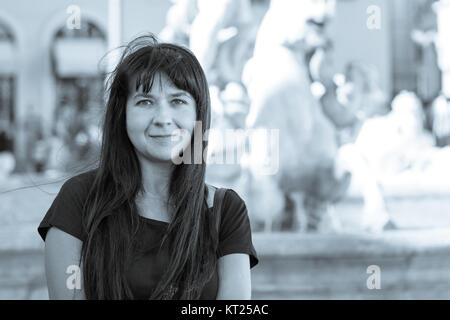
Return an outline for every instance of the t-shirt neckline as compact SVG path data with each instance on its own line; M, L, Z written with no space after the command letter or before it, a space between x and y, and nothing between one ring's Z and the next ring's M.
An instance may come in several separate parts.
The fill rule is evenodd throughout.
M169 222L164 221L151 218L146 217L139 215L139 216L143 221L154 224L159 225L168 226L169 224Z
M167 226L171 223L164 221L155 219L142 216L143 215L139 215L139 217L144 221L153 224L158 225ZM212 208L208 208L208 211L212 210Z

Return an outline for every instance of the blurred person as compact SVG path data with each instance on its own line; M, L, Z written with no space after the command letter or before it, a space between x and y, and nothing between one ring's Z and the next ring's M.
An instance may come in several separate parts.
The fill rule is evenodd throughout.
M342 103L338 98L338 87L335 81L336 75L334 71L334 65L332 57L332 48L330 44L326 44L325 47L319 47L312 54L308 64L311 80L313 81L312 86L313 94L319 99L323 112L334 125L336 130L340 131L347 128L355 126L358 122L358 118L356 112L348 103L346 104Z
M40 150L42 135L42 131L41 116L37 113L32 105L28 106L29 113L25 120L26 135L26 139L27 161L26 166L27 170L31 170L33 172L41 172L44 161L43 154Z
M337 158L340 165L352 173L352 180L349 188L358 190L362 194L364 201L364 208L358 218L360 222L358 229L377 233L387 229L394 229L395 225L391 218L384 198L383 191L376 173L373 169L371 163L359 148L360 144L356 144L362 126L368 120L388 113L386 99L379 85L376 69L372 66L356 61L348 64L342 79L336 90L336 105L342 105L338 108L345 107L345 111L353 117L352 122L339 129L339 150Z
M364 197L364 208L362 213L359 217L359 228L365 230L378 233L384 230L395 229L396 225L392 218L385 201L383 186L386 181L413 166L419 154L427 147L433 144L425 129L425 117L421 101L414 93L403 91L396 96L392 102L392 110L385 115L385 111L366 114L354 138L341 146L337 157L342 166L352 172L352 181L350 188Z
M386 115L367 120L361 128L361 132L355 143L363 156L370 165L372 171L381 185L395 183L403 178L409 177L415 181L421 181L421 185L413 186L409 185L404 188L416 188L424 190L429 187L433 188L449 181L450 173L448 166L450 159L450 146L437 146L433 135L426 128L426 118L420 98L414 92L402 91L392 100L392 111ZM426 186L430 180L432 185Z
M415 93L406 91L402 91L392 100L392 111L386 115L375 117L366 121L363 125L355 143L361 153L369 164L372 172L382 181L413 167L416 160L420 158L426 149L435 145L432 137L425 129L425 117L422 106L421 101Z
M40 147L47 150L47 157L45 167L45 171L60 172L68 170L69 164L74 157L75 162L79 159L77 158L73 144L74 136L76 132L74 129L76 127L77 119L76 106L64 104L59 106L55 113L53 130L51 135L43 139L42 144L46 143L46 147Z
M299 228L303 231L336 231L340 229L339 222L333 214L330 204L341 198L345 193L350 180L350 174L339 170L334 159L338 150L335 127L322 111L319 103L312 94L308 65L311 55L320 47L324 47L328 41L325 29L334 12L335 1L298 1L272 0L259 29L255 44L254 54L244 70L244 82L247 87L251 103L250 110L247 120L247 126L254 129L259 128L279 130L279 170L270 177L281 191L295 203L295 220L293 228ZM250 162L249 167L255 177L259 168ZM255 215L270 216L276 217L277 213L267 213L255 211ZM271 195L263 193L254 196L261 199ZM272 226L265 226L270 230Z
M341 106L334 112L344 109L344 113L351 114L351 120L346 125L339 127L339 145L355 142L360 129L365 120L376 116L388 114L389 110L387 100L379 85L377 69L373 66L360 62L353 61L347 64L345 68L345 74L338 78L340 83L336 83L335 96L335 104Z
M0 152L9 151L13 149L12 137L13 135L11 131L12 131L9 124L9 120L1 119L0 120Z
M76 167L82 167L84 162L88 162L98 157L99 149L99 139L95 124L90 119L91 115L86 111L78 109L75 105L69 104L62 104L56 111L52 135L47 137L42 137L36 151L41 150L38 153L46 152L44 170L65 171L76 171Z
M245 120L248 114L250 105L250 101L245 87L243 84L235 82L229 82L225 88L221 93L221 99L224 104L224 113L228 120L232 123L232 127L237 128L235 129L245 128Z
M138 38L129 43L110 79L109 94L104 122L101 157L98 168L78 175L65 182L38 228L39 233L45 241L46 273L50 299L249 299L251 294L250 269L259 263L251 239L251 231L245 202L231 189L218 189L205 183L205 162L194 164L184 161L176 165L177 156L195 157L195 145L199 136L202 155L207 145L206 133L210 125L210 101L207 81L199 62L189 50L177 45L157 42L153 36ZM80 268L80 287L67 288L66 270L69 266ZM212 215L216 204L222 207L219 216ZM200 129L194 124L201 121Z
M12 173L15 168L16 163L15 158L12 152L8 151L0 151L0 181L6 181L8 178Z
M11 135L8 130L0 129L0 180L6 180L13 171L16 163L14 155L12 151L13 149ZM9 125L4 127L9 128Z
M440 0L435 3L434 8L438 17L438 31L435 40L438 58L438 64L442 74L440 95L432 102L431 113L432 131L435 138L437 146L442 147L450 145L450 45L448 41L450 29L450 0Z
M46 142L41 132L40 132L34 145L34 146L32 154L32 159L34 167L35 172L40 173L44 171L47 159L48 153L48 147Z
M411 33L411 37L417 48L416 58L417 62L416 66L417 82L417 94L424 106L425 110L429 110L431 103L439 94L441 82L441 73L438 66L436 47L434 42L437 32L437 16L433 9L433 4L437 0L419 0L415 19L413 20L414 28Z
M363 228L370 228L374 231L381 231L374 229L385 224L384 229L396 228L395 222L391 220L381 193L385 187L397 187L397 191L412 190L416 192L424 190L428 192L429 188L444 185L449 181L450 173L447 166L450 159L450 147L442 148L435 147L433 137L425 128L425 117L421 101L414 92L403 91L396 96L392 102L392 110L389 114L373 117L365 121L354 144L348 144L342 147L339 157L354 168L351 190L364 192L367 205L360 223Z

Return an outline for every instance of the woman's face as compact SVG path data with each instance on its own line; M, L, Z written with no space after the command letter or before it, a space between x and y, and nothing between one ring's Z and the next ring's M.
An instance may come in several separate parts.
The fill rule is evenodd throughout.
M126 107L126 122L127 132L130 140L134 146L139 158L144 158L148 160L161 162L170 161L189 145L191 140L196 119L196 103L191 94L186 91L177 88L167 76L161 72L155 75L152 88L148 93L142 92L142 85L136 92L134 84L136 79L132 79L130 91Z

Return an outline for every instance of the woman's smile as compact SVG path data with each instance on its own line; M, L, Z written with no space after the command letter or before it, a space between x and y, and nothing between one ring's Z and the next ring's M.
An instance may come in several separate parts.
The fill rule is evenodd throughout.
M166 145L170 144L175 143L178 141L171 136L173 135L150 135L149 138L158 143L162 144L166 144Z
M149 134L148 137L153 141L164 144L168 144L177 143L180 141L181 134L180 136L179 130L174 130L174 132L172 133L167 133Z

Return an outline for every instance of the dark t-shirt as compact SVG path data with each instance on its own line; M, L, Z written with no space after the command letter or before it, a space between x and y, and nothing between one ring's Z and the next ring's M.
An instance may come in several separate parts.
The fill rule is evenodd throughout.
M162 238L169 224L163 221L147 218L141 216L143 223L138 235L139 250L134 250L132 263L127 270L127 277L135 299L148 299L160 278L168 263L168 247L166 243L160 248ZM97 170L92 170L67 180L63 185L39 226L38 231L44 242L48 230L54 226L83 241L87 235L83 227L81 219L81 212ZM233 253L244 253L249 255L251 269L258 263L258 258L252 242L251 231L248 215L245 203L236 192L228 188L225 193L222 206L218 253L219 257ZM204 288L200 299L216 300L218 285L218 276L217 268L212 278ZM208 213L212 213L210 208Z

